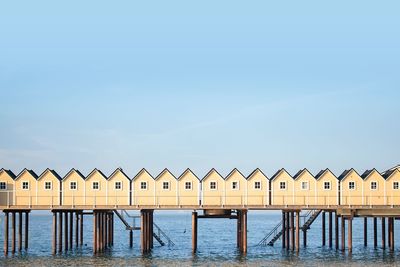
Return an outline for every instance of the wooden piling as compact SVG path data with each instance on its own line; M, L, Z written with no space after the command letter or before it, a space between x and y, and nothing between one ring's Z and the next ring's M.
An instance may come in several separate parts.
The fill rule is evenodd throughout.
M69 247L71 251L73 247L73 212L69 212L69 221L70 219L69 224Z
M350 254L352 251L352 221L353 217L351 215L348 219L348 250Z
M367 240L368 236L367 238L367 221L368 223L367 218L368 217L364 217L364 246L367 246L367 242L368 244Z
M333 235L332 232L332 211L329 211L328 216L328 243L330 248L332 248Z
M325 246L326 242L326 238L325 233L326 232L325 225L325 211L323 211L321 215L322 215L322 246Z
M68 232L68 212L65 211L64 214L64 221L65 219L64 228L64 250L67 251L68 251L68 237L69 239Z
M83 246L83 231L84 233L83 228L83 211L81 211L80 214L80 246Z
M335 211L335 247L337 251L339 248L339 217Z
M145 228L144 230L145 226L145 211L143 210L141 210L141 235L140 233L141 241L141 247L142 253L145 253L146 252L145 247Z
M77 210L75 213L75 247L77 248L79 244L79 213Z
M193 213L192 211L192 253L196 253L197 249L197 241L198 221L198 217L197 219L198 214L195 210Z
M63 213L60 210L58 213L59 218L58 231L58 250L60 254L62 251L63 235L62 236L63 224L63 215L62 217Z
M28 248L29 242L29 213L27 210L25 213L25 231L24 235L25 239L25 250L29 249Z
M241 211L239 210L237 210L237 247L240 248L241 246Z
M295 248L295 229L294 214L295 214L293 210L291 213L291 247L293 252Z
M244 210L243 213L243 217L242 215L243 220L242 227L243 234L242 247L242 253L246 254L247 252L247 210Z
M290 212L286 212L286 250L289 250L290 248L290 226L291 228L290 223L290 217L291 213Z
M22 222L23 221L22 218L22 211L19 211L18 214L18 251L22 251Z
M15 254L16 238L16 228L15 230L16 226L15 211L12 211L12 215L11 219L12 223L12 239L11 250L12 254Z
M345 220L344 216L341 216L341 250L344 251L345 249Z
M391 249L391 217L388 217L388 248Z
M286 215L285 211L282 211L282 248L285 248L286 232Z
M6 211L5 213L4 226L4 254L7 255L8 253L8 249L9 227L9 212Z
M377 217L374 217L373 220L373 232L374 244L374 248L377 248Z
M57 213L53 211L53 216L52 233L52 254L55 255L57 250Z
M133 246L133 232L134 231L130 230L129 235L129 245L131 249Z
M381 236L382 240L382 248L385 249L386 247L386 236L385 217L381 217L382 228L382 232Z
M390 250L393 251L394 251L394 217L391 217L390 219L391 223L390 236L391 243L390 241Z
M97 244L98 246L97 237L97 230L98 226L97 217L97 212L93 211L93 251L96 255L97 251Z
M305 229L303 229L303 246L306 247L307 245L307 230Z
M112 229L111 231L112 233L111 242L112 247L114 243L114 213L111 213L111 220Z
M99 239L98 237L99 241L99 251L102 252L103 250L103 213L101 212L99 212Z
M300 216L300 212L298 211L296 211L296 251L299 252L300 244Z

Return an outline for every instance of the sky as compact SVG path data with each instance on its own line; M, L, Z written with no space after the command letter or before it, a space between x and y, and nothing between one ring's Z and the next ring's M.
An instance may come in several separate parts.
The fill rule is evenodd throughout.
M107 175L120 166L131 178L142 168L147 168L154 177L166 167L178 177L188 166L201 178L213 167L226 176L235 166L245 175L260 167L269 177L284 166L293 176L299 169L307 168L315 175L320 169L329 168L337 175L347 168L355 168L359 173L374 167L382 171L400 163L399 123L400 113L400 1L101 1L40 1L3 1L0 6L0 167L19 173L25 166L40 174L47 167L54 169L62 176L74 167L87 174L94 168L99 168Z

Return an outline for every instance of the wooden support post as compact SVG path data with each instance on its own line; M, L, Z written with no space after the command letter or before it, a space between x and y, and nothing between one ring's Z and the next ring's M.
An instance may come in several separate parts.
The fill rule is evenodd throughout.
M291 247L293 252L295 248L295 228L294 215L295 215L294 211L291 211Z
M129 247L132 248L133 246L133 232L134 231L130 230L129 235Z
M106 212L103 212L103 250L107 248L107 227Z
M25 250L29 249L28 248L29 240L29 213L27 210L25 213L25 231L24 235L25 239Z
M144 222L145 218L145 211L143 210L141 210L141 237L140 235L141 239L141 247L142 253L145 253L146 252L145 245L145 238L146 240L145 231L145 220Z
M391 239L390 250L393 251L394 251L394 241L395 243L394 238L394 221L395 223L394 217L392 217L390 218L391 222L391 229L390 233Z
M300 238L300 211L296 211L296 251L299 252L300 244L299 240Z
M341 217L341 250L344 251L345 249L345 219L343 215Z
M153 211L152 209L149 213L149 227L150 231L149 235L150 247L151 250L153 247Z
M337 212L335 212L335 247L338 251L339 247L339 215L338 217Z
M97 229L98 225L97 220L97 212L93 211L93 251L95 255L97 252Z
M12 239L11 250L12 254L15 254L16 232L16 228L15 230L16 226L15 211L12 211L12 215L11 219L12 223Z
M240 250L241 246L241 211L239 210L237 210L237 246Z
M332 248L333 235L332 232L332 211L329 211L328 216L328 243L330 248Z
M83 228L83 211L81 211L80 214L80 246L83 246L83 231L84 233Z
M7 255L8 253L8 246L9 230L9 212L6 211L5 213L4 228L4 254Z
M70 221L69 224L69 247L71 251L73 247L73 212L69 212Z
M242 216L243 221L242 226L242 232L243 236L242 243L242 253L246 254L247 252L247 210L244 210Z
M78 247L79 243L79 213L77 210L75 213L75 244L76 248Z
M196 211L192 212L192 253L196 253L197 249L197 227L198 219L197 217L198 215Z
M305 229L303 229L303 246L306 247L307 245L307 230Z
M348 250L350 254L352 251L352 221L353 217L351 215L348 219Z
M388 217L388 248L391 249L391 217Z
M367 242L368 244L367 240L368 236L367 238L367 221L368 223L367 218L368 217L364 217L364 246L367 246Z
M59 218L58 231L58 250L60 254L62 251L63 235L62 237L63 219L63 215L62 217L63 213L60 210L58 213Z
M382 241L382 248L385 249L386 247L386 236L385 221L385 217L383 217L381 218L382 222L382 235L381 233Z
M100 225L99 229L99 234L100 238L99 239L100 243L99 244L99 249L101 253L103 250L103 212L100 212L99 217L100 217L99 219Z
M286 217L287 215L285 211L283 209L282 211L282 232L283 230L282 235L282 248L286 248L286 230L288 226L287 227L286 221Z
M112 224L112 233L111 244L113 247L114 241L114 213L111 214Z
M291 213L290 212L286 212L286 249L289 250L290 248L290 227L291 229L290 222L290 217Z
M53 210L53 216L52 233L53 237L52 238L52 254L55 255L57 250L57 212L54 212Z
M323 211L322 214L322 246L325 246L326 245L326 241L325 232L326 232L325 225L325 211Z
M18 220L19 218L18 227L18 251L22 251L22 222L23 221L22 218L22 211L19 211L18 214Z
M68 237L69 239L68 230L68 212L65 211L64 214L65 225L64 228L64 250L67 251L68 251Z
M373 220L373 232L374 244L374 248L377 248L377 217L374 217Z

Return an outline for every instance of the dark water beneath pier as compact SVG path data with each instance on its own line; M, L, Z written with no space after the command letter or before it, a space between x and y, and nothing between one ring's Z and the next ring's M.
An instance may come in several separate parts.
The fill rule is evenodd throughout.
M237 265L260 266L320 266L325 265L350 266L387 266L400 265L400 234L399 222L395 221L395 251L384 250L380 248L381 242L380 231L378 231L378 239L379 248L373 249L372 244L372 219L369 219L369 245L366 249L363 245L363 219L355 219L353 223L353 251L352 255L321 246L321 221L320 217L315 221L308 233L308 245L306 249L302 247L299 254L282 250L280 240L272 247L260 247L256 244L279 222L281 214L274 212L260 212L250 211L248 218L248 252L246 256L242 256L236 249L236 220L220 219L199 219L198 253L191 255L191 212L155 212L154 220L175 243L174 247L160 246L154 241L155 246L151 254L143 257L140 252L139 239L139 231L134 231L134 247L129 249L129 235L116 216L114 247L110 251L100 255L92 256L92 216L85 216L84 247L56 256L51 256L51 245L52 241L51 232L52 219L50 213L30 214L30 239L28 252L18 253L12 256L5 257L1 252L0 261L0 266L85 266L89 265L104 266L116 265L121 266L143 265L148 266L178 266L221 265L226 266ZM0 243L2 249L4 234L4 216L0 215L1 221ZM381 229L380 220L378 220L378 230Z

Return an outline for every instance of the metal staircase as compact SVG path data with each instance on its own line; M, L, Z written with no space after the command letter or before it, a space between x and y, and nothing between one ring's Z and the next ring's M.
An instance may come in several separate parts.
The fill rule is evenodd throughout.
M260 246L264 246L268 245L269 246L273 246L276 241L282 236L282 220L280 220L280 221L262 240L257 244ZM321 210L308 210L306 214L302 215L300 215L300 218L303 218L303 225L299 228L304 231L310 229L311 224L312 224L321 212Z
M118 210L114 210L114 212L121 221L125 226L127 230L131 231L132 230L140 230L140 216L136 215L131 215L125 210L121 210L119 213ZM167 244L168 246L172 246L176 245L174 243L158 225L153 222L153 227L155 228L153 232L153 237L158 241L161 246L165 246ZM129 224L128 219L132 219L132 225Z

